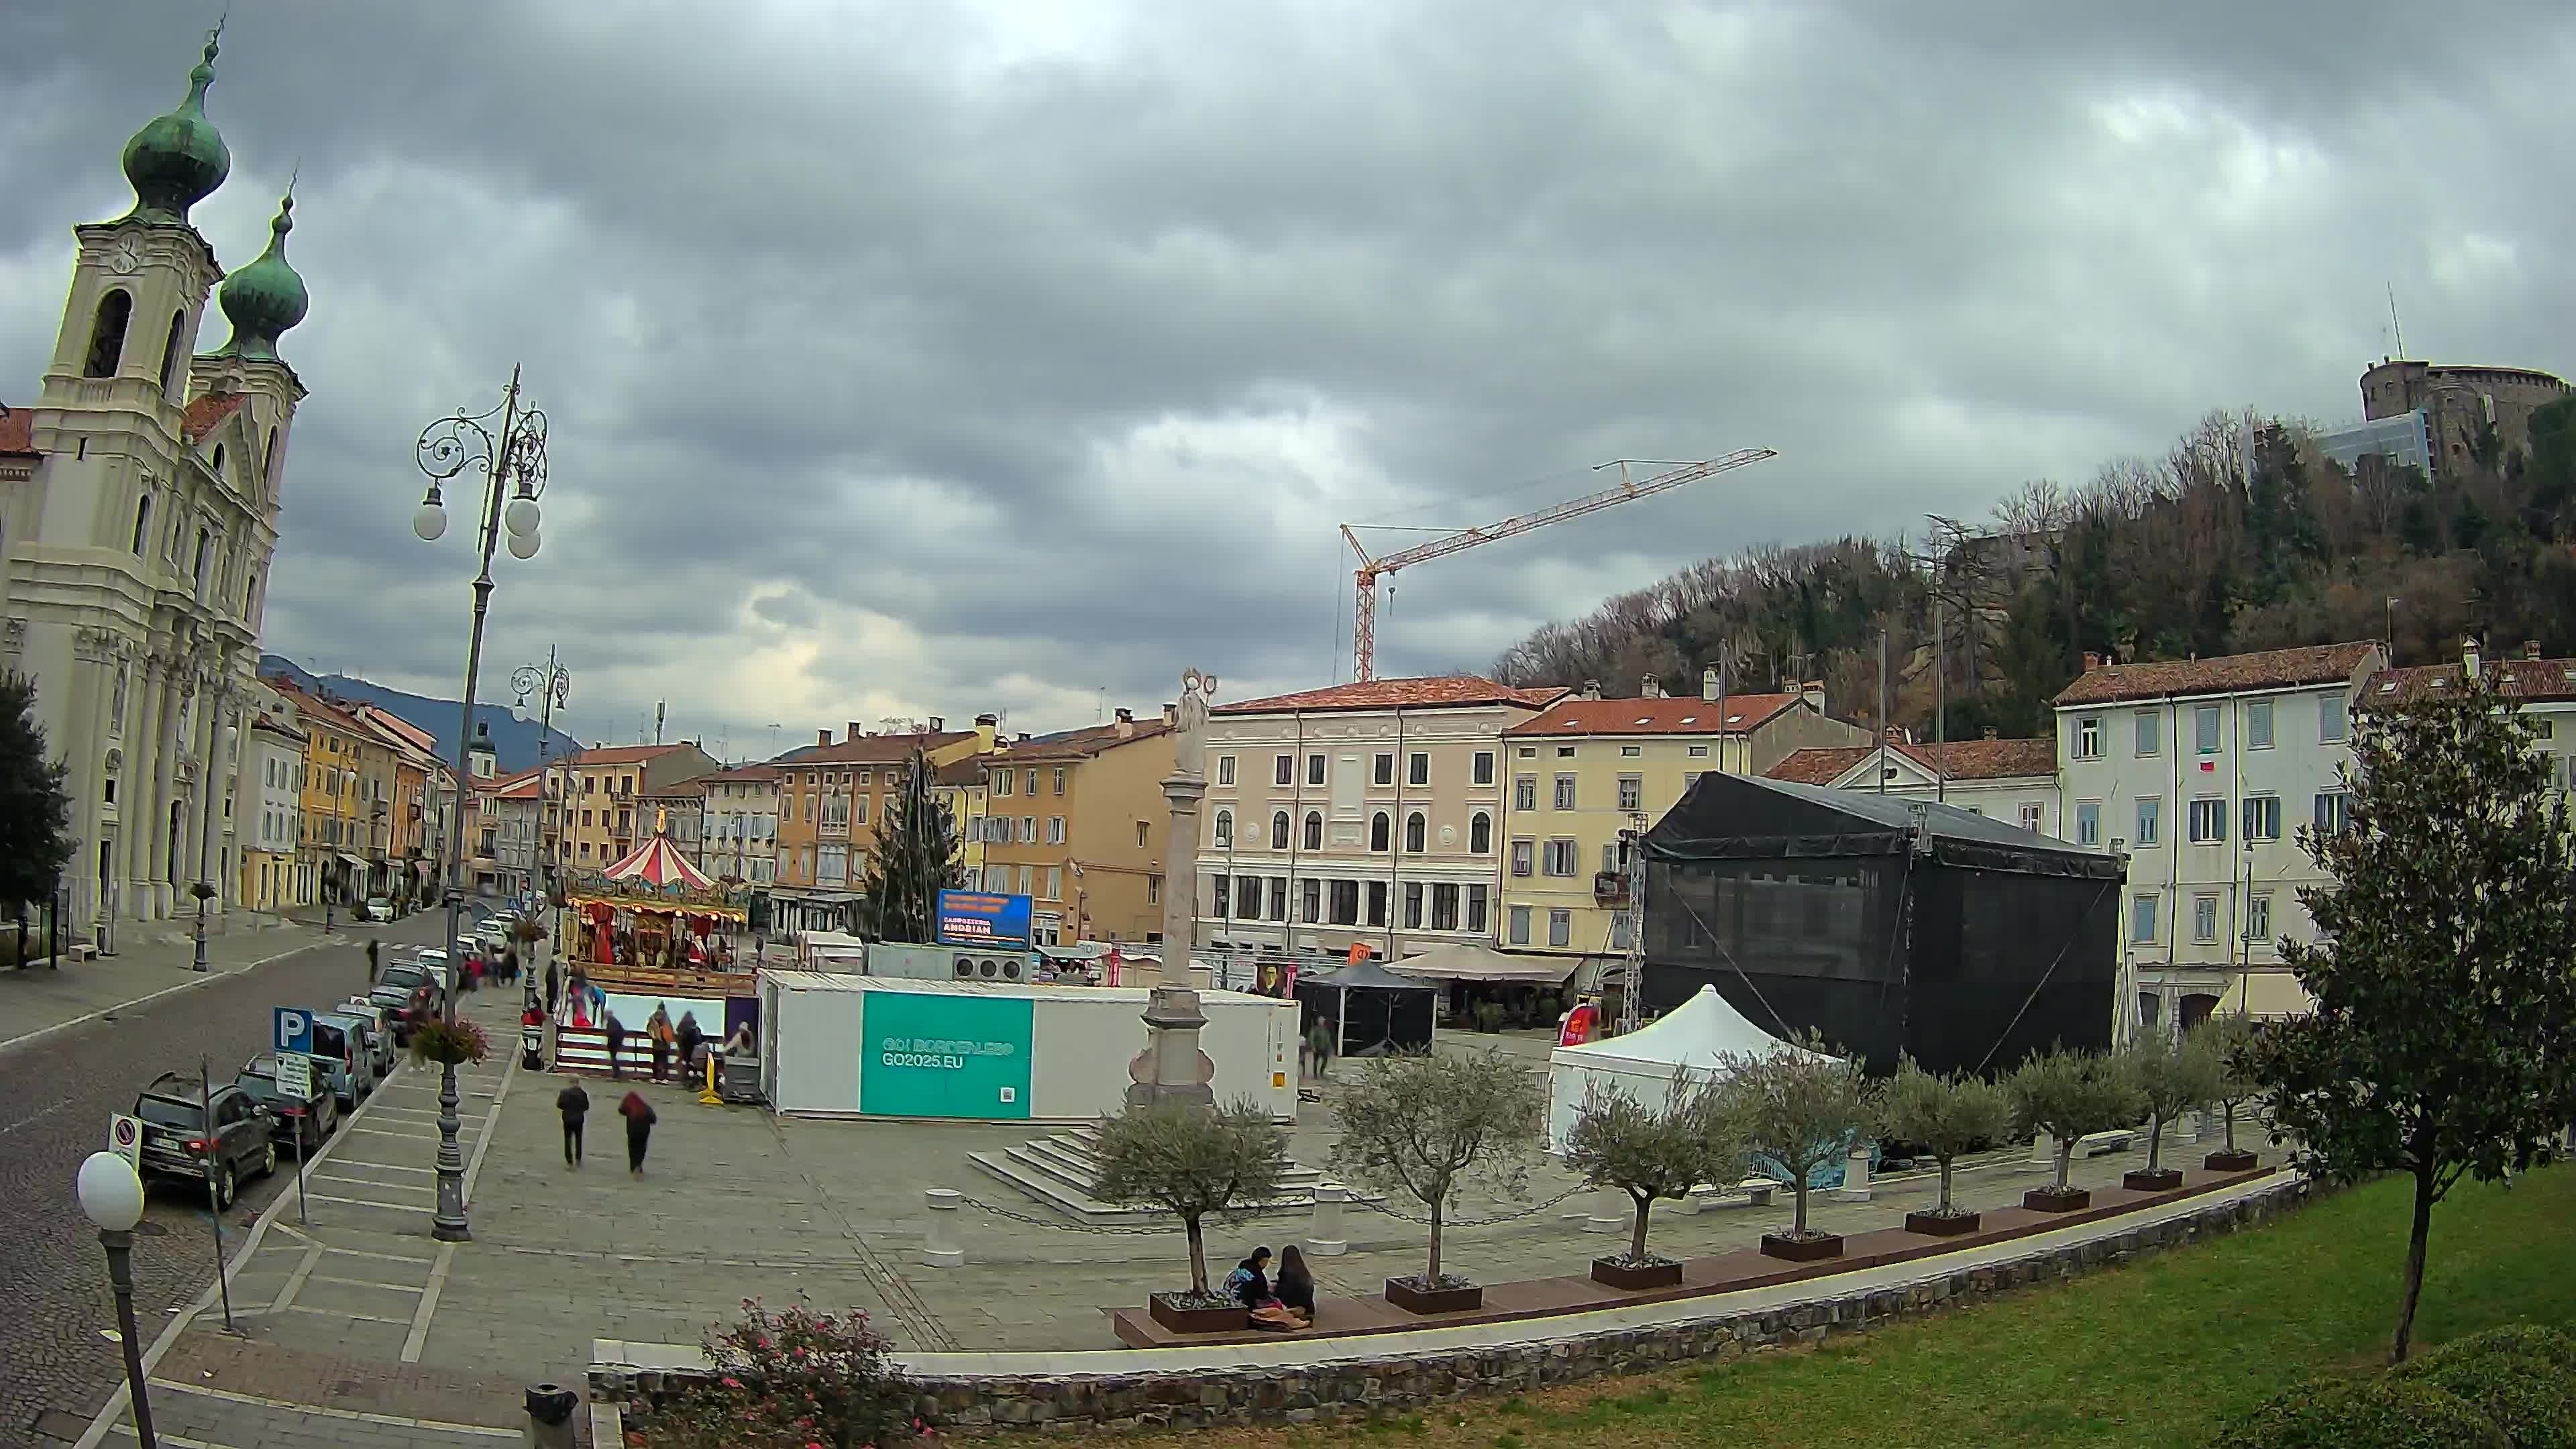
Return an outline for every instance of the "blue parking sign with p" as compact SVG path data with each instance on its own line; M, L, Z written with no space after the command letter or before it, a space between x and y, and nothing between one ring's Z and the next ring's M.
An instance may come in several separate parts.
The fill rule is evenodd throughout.
M312 1049L312 1018L308 1012L297 1008L278 1007L273 1009L273 1049L278 1052L309 1053Z

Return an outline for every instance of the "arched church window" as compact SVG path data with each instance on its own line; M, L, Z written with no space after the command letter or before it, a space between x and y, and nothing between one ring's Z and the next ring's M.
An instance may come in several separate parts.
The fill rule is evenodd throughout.
M147 492L138 501L130 550L138 557L144 555L149 538L152 503L152 496Z
M205 583L212 550L212 537L209 530L201 528L198 534L192 573L192 578L201 591Z
M173 313L160 367L160 375L166 392L177 392L182 384L175 374L187 318L185 310Z
M120 363L132 308L131 294L122 289L111 289L103 295L97 309L84 375L93 378L113 377Z
M211 460L211 469L219 478L223 475L226 455L224 444L218 443L213 450Z
M278 429L272 425L267 431L262 460L262 476L266 486L273 489L275 485L275 471L277 459Z

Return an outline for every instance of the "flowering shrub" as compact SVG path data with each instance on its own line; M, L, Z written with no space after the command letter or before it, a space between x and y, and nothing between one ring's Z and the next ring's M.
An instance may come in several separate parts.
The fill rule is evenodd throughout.
M410 1050L415 1060L450 1065L483 1062L489 1054L489 1039L478 1024L461 1018L453 1022L433 1017L422 1022L412 1032Z
M719 1376L712 1382L693 1387L659 1411L637 1441L646 1449L887 1449L932 1435L913 1414L913 1394L887 1356L888 1342L870 1326L866 1313L818 1314L802 1302L773 1313L754 1299L745 1299L740 1323L709 1334L703 1345Z

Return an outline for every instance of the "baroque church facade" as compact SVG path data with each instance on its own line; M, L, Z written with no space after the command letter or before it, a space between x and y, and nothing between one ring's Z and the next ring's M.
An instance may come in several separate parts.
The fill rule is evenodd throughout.
M66 764L75 850L64 880L68 922L93 922L109 945L118 925L194 914L193 884L211 884L210 912L228 909L237 894L245 823L240 783L268 573L276 542L281 479L295 412L306 391L277 343L307 312L305 286L285 259L293 194L280 201L266 252L228 275L188 213L226 179L231 156L205 109L221 32L209 37L182 103L134 135L121 159L137 201L119 220L75 226L79 251L57 343L33 404L0 414L0 522L8 597L0 663L33 679L47 743ZM225 315L229 339L198 352L210 297Z

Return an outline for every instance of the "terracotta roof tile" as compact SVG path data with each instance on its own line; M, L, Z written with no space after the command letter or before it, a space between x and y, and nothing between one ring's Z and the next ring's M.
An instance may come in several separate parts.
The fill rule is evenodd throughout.
M1539 707L1554 702L1568 692L1562 687L1513 688L1478 676L1458 675L1374 680L1218 705L1211 713L1228 715L1468 706L1511 704Z
M15 456L38 456L32 441L32 411L24 408L10 408L0 404L0 455Z
M1794 694L1729 695L1721 708L1718 703L1697 698L1560 699L1535 716L1503 732L1512 736L1717 734L1748 732L1800 703L1802 696Z
M710 783L774 783L782 773L778 767L766 764L752 764L729 770L715 772L701 778Z
M996 759L1002 764L1089 759L1115 747L1157 738L1170 732L1171 727L1159 719L1135 722L1130 735L1119 736L1115 725L1104 725L1064 733L1023 745L1013 745L998 752Z
M975 737L972 731L945 731L936 733L878 734L843 740L828 746L813 744L780 758L780 762L801 766L851 763L866 764L894 763L908 759L916 749L926 750L943 748Z
M2377 654L2377 644L2360 642L2292 648L2195 660L2104 665L2086 672L2054 698L2058 708L2162 697L2217 694L2322 684L2349 679Z
M968 787L987 783L987 762L984 757L971 756L938 768L935 778L937 784L949 786Z
M192 444L205 436L248 401L248 394L243 393L204 394L189 403L183 415L182 424L183 439Z
M646 763L682 747L678 744L613 747L599 747L577 751L564 762L577 767L609 766Z
M2056 771L2055 740L2045 739L1982 739L1951 741L1946 744L1896 742L1889 747L1937 778L1946 762L1946 778L1953 782L2030 777L2053 777ZM1765 773L1768 778L1825 786L1877 751L1875 745L1824 748L1809 747L1795 751Z
M2542 659L2512 658L2484 660L2484 671L2498 679L2500 690L2508 697L2529 701L2576 701L2576 659ZM2365 685L2359 701L2365 707L2439 695L2442 690L2456 690L2466 676L2460 662L2380 670Z

